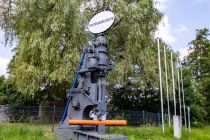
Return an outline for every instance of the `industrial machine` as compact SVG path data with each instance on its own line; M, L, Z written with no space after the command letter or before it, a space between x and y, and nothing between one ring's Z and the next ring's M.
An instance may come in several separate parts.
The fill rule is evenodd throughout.
M97 35L96 39L92 41L90 46L84 49L76 75L72 85L72 89L67 91L67 95L68 101L64 112L62 118L60 126L56 130L56 135L61 138L65 140L73 139L74 140L103 140L107 139L114 140L127 140L126 136L114 134L107 134L105 131L105 126L123 126L128 123L124 120L106 120L108 99L108 94L106 88L105 79L108 73L114 67L107 60L107 50L108 44L104 36L104 31L111 27L113 23L115 18L113 13L109 11L103 11L92 18L88 26L89 31Z

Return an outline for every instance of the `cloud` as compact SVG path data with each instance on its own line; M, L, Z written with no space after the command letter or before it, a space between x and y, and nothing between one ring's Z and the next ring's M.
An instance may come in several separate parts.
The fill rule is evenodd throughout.
M155 4L155 7L161 11L162 12L164 12L166 9L166 2L169 0L154 0Z
M188 49L189 48L181 48L177 51L180 53L180 59L183 60L183 58L189 54Z
M175 34L176 33L180 33L183 32L188 31L188 28L184 25L183 24L179 24L178 27L173 30Z
M158 31L157 31L155 36L160 38L168 44L171 44L176 42L178 40L172 35L172 31L170 23L169 25L169 20L167 15L165 15L162 20L158 26Z
M7 70L6 70L8 65L10 61L10 59L6 58L4 58L0 57L0 76L3 75L7 75Z
M171 44L176 42L178 40L172 35L172 31L173 31L169 22L169 18L168 18L167 14L165 14L158 26L158 30L155 34L155 37L159 37L160 38L168 44ZM166 4L168 0L156 0L154 1L155 3L155 7L159 10L164 13L164 12L166 9Z

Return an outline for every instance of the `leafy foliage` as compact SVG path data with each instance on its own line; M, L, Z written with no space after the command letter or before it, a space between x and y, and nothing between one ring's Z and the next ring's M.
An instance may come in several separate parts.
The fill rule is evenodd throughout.
M185 61L186 65L188 69L188 76L186 77L190 78L187 83L188 83L187 93L190 94L188 98L189 98L188 101L192 103L191 104L192 112L196 118L196 120L202 121L203 122L209 120L209 116L210 112L209 105L210 104L209 100L210 94L209 90L210 86L209 82L210 76L210 60L209 62L210 54L210 48L209 31L208 29L204 28L205 29L196 30L196 35L195 40L194 40L189 43L190 47L190 53ZM208 118L207 120L206 116L208 112Z
M19 104L23 105L25 104L29 104L30 101L27 101L27 97L22 94L19 92L18 92L16 87L12 84L10 80L6 79L2 76L0 78L0 104Z
M137 85L146 85L149 78L157 84L156 59L155 51L154 47L156 43L153 37L154 33L161 18L161 13L155 8L152 0L132 1L123 1L119 0L115 2L109 0L103 1L95 1L96 5L84 6L84 5L89 3L87 1L67 0L55 1L57 0L42 0L44 1L35 0L27 1L29 0L11 1L11 3L5 2L7 7L14 7L1 13L2 20L0 24L6 33L6 37L11 41L15 36L18 40L17 46L15 49L16 53L9 67L10 73L15 84L21 92L32 95L38 92L53 86L57 86L63 83L69 83L73 78L76 66L82 49L79 45L84 45L88 39L88 34L85 30L88 21L92 15L102 10L108 9L112 9L117 18L116 23L110 31L106 33L110 44L109 49L111 60L116 63L116 67L113 73L110 75L109 80L111 85L118 83L122 85L127 83L129 77L137 77L141 82L136 82ZM136 71L134 66L139 66L140 70ZM119 75L115 78L116 74Z

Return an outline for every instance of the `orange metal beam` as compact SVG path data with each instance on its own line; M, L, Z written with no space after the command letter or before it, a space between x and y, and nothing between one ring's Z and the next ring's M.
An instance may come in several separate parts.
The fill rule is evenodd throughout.
M69 120L69 125L96 125L103 124L107 126L123 126L127 125L127 121L125 120L101 120L103 121L97 120Z

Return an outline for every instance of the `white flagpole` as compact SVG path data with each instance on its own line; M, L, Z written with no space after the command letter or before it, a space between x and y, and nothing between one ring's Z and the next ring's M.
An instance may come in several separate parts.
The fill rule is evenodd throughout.
M179 107L180 115L179 113L180 117L180 122L182 122L182 110L181 107L182 109L181 104L181 98L180 85L180 74L179 69L180 71L180 67L179 64L180 66L179 62L179 58L177 55L177 71L178 85L178 89L179 103Z
M190 107L189 106L187 107L188 111L188 128L189 132L191 132L191 128L190 119L191 115L190 117Z
M183 105L184 115L185 127L187 127L186 116L185 102L184 91L183 81L182 68L181 69L181 79L182 91Z
M159 39L157 40L158 42L158 57L159 69L159 73L160 87L161 101L161 108L162 122L162 130L164 134L164 117L163 102L162 87L162 80L161 69L161 65L160 52Z
M173 54L171 50L171 62L172 76L172 85L173 89L172 87L173 91L174 105L174 114L176 117L176 95L175 90L174 77L174 73L173 60Z
M169 99L168 86L168 80L167 69L167 65L166 56L167 58L166 53L166 47L164 44L164 52L165 66L165 72L166 80L165 78L166 82L166 88L167 102L168 114L168 118L169 128L171 126L171 122L170 109Z

